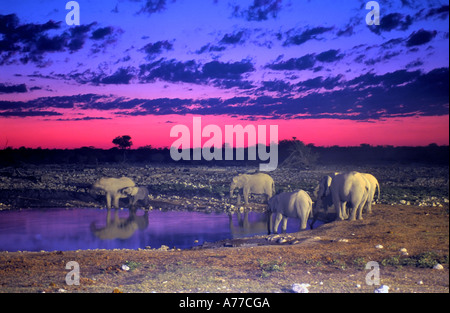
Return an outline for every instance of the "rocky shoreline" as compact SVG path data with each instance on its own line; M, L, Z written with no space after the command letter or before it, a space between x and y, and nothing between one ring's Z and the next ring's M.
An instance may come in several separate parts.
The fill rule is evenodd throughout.
M233 176L242 173L256 172L254 168L246 167L167 166L163 165L121 164L113 165L102 165L94 167L66 165L24 166L20 168L9 167L0 169L0 210L30 208L73 207L104 207L105 201L103 196L92 192L90 187L97 179L104 176L113 177L127 176L133 179L138 186L145 186L149 189L152 208L164 210L182 210L214 212L229 212L239 209L236 203L236 198L229 200L229 185ZM441 206L449 204L448 193L449 183L448 166L426 166L392 165L365 168L359 167L352 168L346 167L318 167L308 170L295 170L288 168L280 168L270 173L276 184L277 191L290 191L302 189L312 195L314 189L321 177L332 172L354 170L371 173L377 177L381 186L381 198L377 203L394 205ZM265 210L265 205L262 197L257 196L251 201L250 208L256 210Z

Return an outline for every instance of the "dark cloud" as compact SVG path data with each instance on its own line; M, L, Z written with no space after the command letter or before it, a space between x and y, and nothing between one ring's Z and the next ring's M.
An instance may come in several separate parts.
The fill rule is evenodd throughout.
M255 87L252 82L248 81L249 80L233 79L217 79L212 82L212 84L216 87L224 89L237 88L243 90L247 90L251 89Z
M436 36L437 32L435 31L427 31L423 29L421 29L411 34L406 42L406 46L409 47L421 45L425 44L429 42Z
M182 62L173 59L171 60L160 59L160 60L146 64L140 65L139 77L142 82L151 82L158 79L171 82L183 82L200 84L204 84L210 82L210 80L215 80L214 84L220 86L231 85L231 80L240 80L243 74L255 70L253 65L250 61L246 61L225 63L217 61L212 61L201 66L193 60ZM238 86L240 82L236 82L235 86Z
M200 54L207 52L220 52L225 50L227 48L224 46L219 46L208 44L207 44L203 46L195 53Z
M87 33L91 30L92 26L96 24L95 22L88 25L82 25L71 27L69 31L70 35L70 40L67 45L70 51L73 52L77 51L83 47L85 43L87 37Z
M298 58L292 58L286 61L275 61L274 63L266 65L266 67L275 70L313 70L317 61L327 63L334 62L342 59L345 55L340 53L340 50L331 49L318 54L308 54Z
M7 111L5 112L0 112L0 116L5 117L27 117L46 116L59 116L64 114L52 111Z
M445 20L449 15L449 5L442 5L442 6L434 8L420 10L416 15L416 18L423 19L427 19L436 17L440 19Z
M201 72L199 71L198 66L194 60L184 62L173 59L169 60L164 59L160 59L160 60L146 64L140 65L139 79L143 82L150 82L154 81L158 79L166 81L175 82L179 82L198 83L202 76Z
M341 87L342 85L341 80L343 75L339 75L335 77L329 77L325 78L325 79L321 76L298 83L297 86L299 87L299 91L304 91L313 89L317 89L324 88L327 90L331 90L337 87Z
M3 93L24 93L28 91L27 88L25 84L11 85L7 85L0 83L0 94Z
M111 27L102 27L104 28L99 28L92 32L92 34L90 38L95 40L99 40L103 39L107 36L113 33L113 28Z
M163 11L166 9L166 0L145 0L144 3L145 1L144 5L140 11L140 13L144 12L145 13L151 14Z
M166 40L162 41L158 41L154 43L149 43L140 50L144 51L149 59L153 58L154 56L159 54L163 52L163 50L172 50L173 48L173 44Z
M293 86L289 83L286 82L282 80L274 80L270 81L263 81L262 84L263 86L259 89L265 91L283 93L290 92L293 90Z
M255 69L252 63L248 61L235 62L231 63L225 63L217 61L213 61L205 64L202 69L203 75L207 78L234 79L240 79L242 74L254 71Z
M96 120L108 120L113 118L99 117L95 117L85 116L87 117L77 118L58 118L53 120L58 121L79 121Z
M119 68L115 73L109 76L104 77L99 81L103 84L129 84L130 80L134 77L133 70L130 68Z
M268 68L275 70L304 70L311 69L314 67L315 63L315 55L313 54L308 54L299 58L292 58L286 61L275 62L266 66Z
M250 97L236 97L228 99L214 98L198 99L160 98L151 100L118 98L111 96L89 94L63 97L50 97L22 102L0 101L0 116L32 116L61 115L50 109L61 108L78 110L82 109L113 110L114 114L128 115L205 114L220 114L262 116L274 118L329 118L363 120L385 119L391 117L448 115L449 97L449 68L439 68L428 72L400 70L380 75L368 73L347 81L341 76L312 78L295 85L277 80L263 82L260 90L265 91L278 92L277 96L262 95ZM214 82L223 80L215 79Z
M320 61L321 62L325 62L329 63L330 62L334 62L339 60L343 58L344 56L343 54L339 54L340 50L331 49L327 51L321 53L316 56L316 60Z
M88 25L84 25L74 26L65 31L59 31L59 34L55 34L61 27L61 22L55 22L51 20L43 24L35 23L31 23L21 24L19 18L13 13L8 15L0 15L0 65L15 63L20 62L24 64L31 62L35 63L40 67L44 67L51 63L43 58L45 54L66 51L73 53L83 48L88 37L88 34L96 23L94 22ZM94 30L89 38L98 41L110 37L114 30L112 27L105 27Z
M391 13L386 15L382 15L380 21L380 25L372 25L369 29L373 32L377 34L381 34L383 32L389 32L393 30L399 30L403 31L407 30L412 23L413 19L410 15L405 15L398 13Z
M287 38L284 43L285 46L290 45L300 45L308 41L313 39L318 40L320 40L319 35L321 35L332 30L334 28L332 27L317 27L313 28L307 29L299 33L293 34L293 31L289 31L287 34Z
M242 9L239 5L233 6L233 16L238 17L242 17L250 21L263 21L268 19L269 17L276 18L278 14L281 9L282 0L254 0L252 5L247 8Z
M225 34L223 38L221 39L219 43L222 44L235 44L240 43L244 34L244 31L239 31L239 32L231 34Z

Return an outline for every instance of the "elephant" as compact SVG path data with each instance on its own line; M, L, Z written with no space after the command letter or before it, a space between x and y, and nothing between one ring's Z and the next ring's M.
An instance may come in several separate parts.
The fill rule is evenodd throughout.
M145 206L148 206L149 202L149 193L147 188L145 187L128 187L118 191L125 197L130 197L130 201L129 203L131 207L134 207L139 200L141 200Z
M306 229L308 219L312 213L312 201L309 195L303 190L291 192L284 192L276 195L269 199L269 209L268 232L277 233L279 224L283 219L282 232L285 233L287 226L287 221L289 217L294 218L299 218L301 221L300 230ZM275 224L272 226L273 221L271 215L276 214Z
M362 210L367 200L369 192L370 184L363 174L355 171L353 171L346 173L337 173L331 176L326 176L320 181L318 189L317 200L314 213L318 212L325 205L325 211L328 211L328 206L330 203L330 196L336 213L336 220L343 220L348 218L351 220L362 219ZM353 207L349 218L347 213L347 205Z
M92 188L102 190L106 192L106 196L107 208L111 210L111 200L113 200L113 205L117 210L119 207L119 199L128 197L119 191L123 189L129 187L134 187L135 183L129 178L125 177L117 178L104 177L101 178L93 184Z
M259 173L255 174L242 174L234 177L230 186L230 199L233 194L233 192L236 188L243 189L243 192L245 204L248 204L248 197L250 193L257 194L264 194L267 196L267 200L270 199L275 192L275 185L272 177L267 174L263 173ZM238 204L240 204L240 195L238 192Z
M378 181L372 174L366 173L362 173L369 182L370 183L368 197L365 207L368 214L372 213L372 205L374 198L376 190L378 190L377 199L378 201L380 198L380 186Z

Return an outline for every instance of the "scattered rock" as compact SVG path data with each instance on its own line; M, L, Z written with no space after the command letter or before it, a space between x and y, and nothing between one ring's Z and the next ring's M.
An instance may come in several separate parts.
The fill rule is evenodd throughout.
M121 269L124 271L129 271L130 269L130 267L124 264L121 266Z
M389 289L390 287L386 285L382 285L382 286L374 290L374 293L389 293Z
M292 286L292 291L295 293L309 293L308 287L312 286L311 285L306 283L298 284L299 283L294 283Z
M383 249L384 247L380 244L379 244L374 247L377 249Z
M444 268L441 264L437 263L439 264L434 265L433 269L439 270L443 270Z

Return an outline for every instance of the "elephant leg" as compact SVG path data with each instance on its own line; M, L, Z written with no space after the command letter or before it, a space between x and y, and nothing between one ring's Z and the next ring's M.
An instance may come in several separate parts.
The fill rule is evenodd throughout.
M369 196L369 198L367 200L366 205L365 203L366 211L369 215L370 214L372 213L372 208L373 196Z
M283 214L277 213L276 216L275 222L273 230L274 233L278 233L278 228L283 216L281 215Z
M344 218L342 212L342 204L339 200L336 205L335 203L336 219L337 220L344 220Z
M238 193L237 200L237 204L240 205L241 203L241 197L239 191Z
M300 230L303 230L307 228L308 214L309 216L308 212L300 212L300 215L299 216L301 221L300 226Z
M287 229L287 223L288 219L287 217L283 217L282 222L283 220L282 229L282 233L286 233Z
M363 209L364 207L367 203L367 201L362 201L362 202L359 207L358 210L357 214L357 218L358 220L362 220L363 219L362 214Z
M272 214L273 213L269 212L267 217L268 219L267 223L268 229L268 235L270 235L273 230L273 223Z
M348 211L347 202L342 202L341 206L342 214L343 219L348 219L349 215Z
M351 214L349 218L349 220L353 221L356 220L356 214L359 209L359 208L361 205L361 203L355 203L357 204L352 203L352 209Z
M120 197L117 193L115 196L114 194L113 200L113 204L116 209L120 208L119 207L119 201Z
M243 193L244 197L244 202L246 206L248 203L248 201L249 191L247 191L244 189Z
M108 210L111 209L111 194L107 193L106 196L107 208Z

